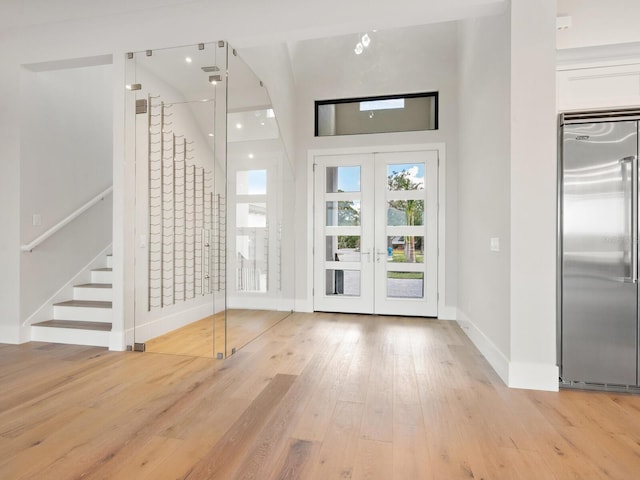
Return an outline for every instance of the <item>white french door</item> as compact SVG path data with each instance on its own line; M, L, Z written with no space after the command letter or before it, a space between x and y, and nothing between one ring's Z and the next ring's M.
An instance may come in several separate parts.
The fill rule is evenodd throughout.
M437 242L438 150L421 151L317 156L315 168L314 310L355 313L369 313L422 316L437 316Z

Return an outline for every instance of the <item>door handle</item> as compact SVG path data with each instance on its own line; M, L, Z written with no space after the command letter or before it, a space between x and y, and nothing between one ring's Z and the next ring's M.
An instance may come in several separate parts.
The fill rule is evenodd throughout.
M631 276L624 279L624 283L638 283L638 225L637 221L638 209L638 156L629 156L619 160L623 168L628 163L631 167L631 190L630 227L631 231L630 240L630 252Z
M367 255L367 259L370 264L371 262L371 252L372 251L368 250L365 252L361 252L361 255Z
M379 264L380 263L380 259L382 255L386 256L387 254L387 252L378 250L376 248L376 260Z
M633 155L632 160L632 200L631 211L632 218L631 227L632 231L631 240L631 244L632 282L637 284L638 280L638 224L637 220L638 212L638 157Z

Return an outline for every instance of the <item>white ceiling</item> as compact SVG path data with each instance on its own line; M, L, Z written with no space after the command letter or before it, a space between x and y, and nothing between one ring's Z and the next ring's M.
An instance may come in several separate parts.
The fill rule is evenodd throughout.
M326 0L314 2L295 0L161 0L0 0L2 11L0 18L0 30L13 27L22 27L65 22L79 22L86 23L96 19L107 28L126 25L130 19L140 24L153 23L158 19L169 17L175 19L177 28L190 28L197 30L208 24L211 32L218 38L225 38L238 47L256 46L267 41L283 41L325 37L374 28L389 28L442 22L499 13L504 10L507 0L396 0L392 2L379 0ZM158 21L158 28L164 22Z

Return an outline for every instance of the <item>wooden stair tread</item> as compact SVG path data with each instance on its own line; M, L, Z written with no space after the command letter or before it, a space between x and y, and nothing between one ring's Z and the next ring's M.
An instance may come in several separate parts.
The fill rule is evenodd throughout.
M87 283L85 284L76 285L73 287L80 288L101 288L108 289L112 288L112 284L100 283Z
M102 267L104 268L99 268L93 269L90 271L99 272L111 272L112 270L112 268L108 267Z
M112 327L112 323L86 321L64 320L50 320L32 324L32 326L58 328L65 328L100 331L111 331Z
M78 307L101 308L112 308L112 301L104 301L82 300L70 300L54 304L54 306Z

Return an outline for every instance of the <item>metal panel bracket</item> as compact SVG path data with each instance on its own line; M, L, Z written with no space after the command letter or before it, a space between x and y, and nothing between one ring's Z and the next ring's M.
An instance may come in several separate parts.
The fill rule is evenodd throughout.
M148 105L147 103L147 99L140 99L136 100L136 114L146 114L147 112Z

